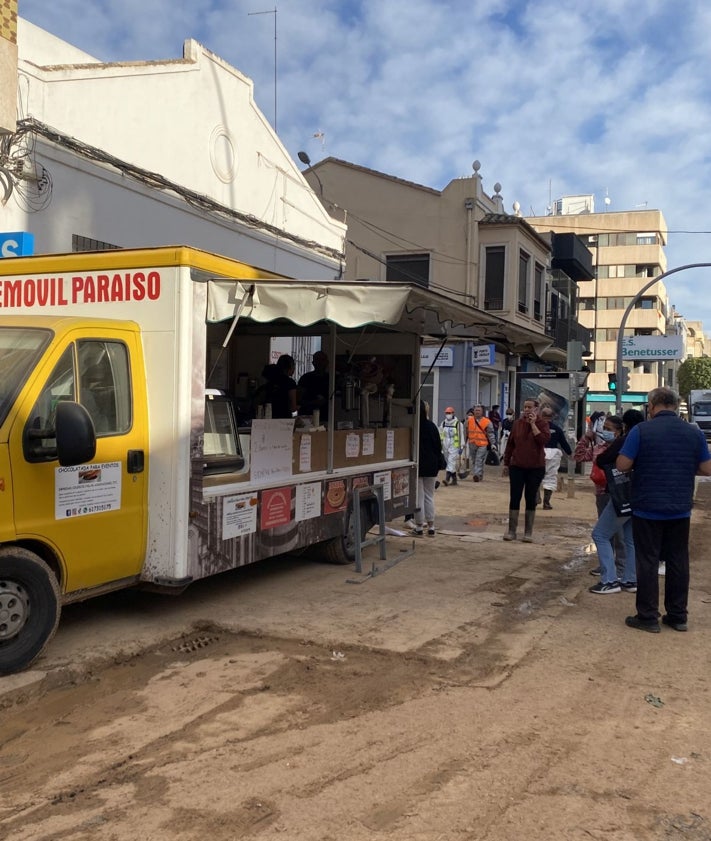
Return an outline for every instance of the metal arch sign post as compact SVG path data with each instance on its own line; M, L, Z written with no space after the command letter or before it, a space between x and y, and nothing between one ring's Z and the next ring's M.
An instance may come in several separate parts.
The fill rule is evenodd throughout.
M638 293L634 296L624 312L620 325L617 339L616 360L616 372L618 375L616 396L616 414L621 417L622 411L622 400L623 392L621 379L619 376L623 363L623 339L625 326L629 315L636 304L647 290L656 283L671 275L688 269L701 268L711 268L711 263L695 263L681 266L667 271L654 278L648 283L640 289Z

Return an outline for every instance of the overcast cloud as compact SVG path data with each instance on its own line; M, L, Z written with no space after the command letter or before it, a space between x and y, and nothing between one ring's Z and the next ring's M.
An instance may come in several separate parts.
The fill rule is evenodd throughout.
M612 211L644 207L662 210L669 226L668 267L711 260L711 223L708 196L711 191L711 72L711 5L702 0L489 0L250 0L19 0L20 15L104 61L179 58L184 40L193 37L255 81L255 99L269 120L274 121L274 7L277 11L277 131L292 156L304 148L315 162L328 154L440 190L455 177L471 174L471 161L479 159L487 193L500 181L507 212L517 199L524 214L544 215L551 200L567 194L594 193L599 212L608 194ZM699 269L673 275L667 282L671 300L686 318L702 320L711 332L711 270Z

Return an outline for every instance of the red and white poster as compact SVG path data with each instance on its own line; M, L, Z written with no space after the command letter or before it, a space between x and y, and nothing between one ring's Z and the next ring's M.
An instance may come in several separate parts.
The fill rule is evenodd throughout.
M262 530L270 529L279 526L288 524L291 520L291 487L264 490L261 494L261 509L260 526Z

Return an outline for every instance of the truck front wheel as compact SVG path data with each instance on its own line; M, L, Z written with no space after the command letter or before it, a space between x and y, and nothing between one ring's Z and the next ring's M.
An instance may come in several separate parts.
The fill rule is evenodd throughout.
M9 674L27 667L42 651L56 631L60 614L60 596L58 582L47 564L32 552L19 548L2 548L0 552L0 675Z

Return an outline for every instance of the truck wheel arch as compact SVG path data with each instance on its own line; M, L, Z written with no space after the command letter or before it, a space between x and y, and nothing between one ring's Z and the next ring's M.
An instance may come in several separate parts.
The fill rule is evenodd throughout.
M12 673L26 668L41 653L56 631L61 611L60 589L57 577L48 564L37 555L27 549L15 546L0 547L0 675Z

